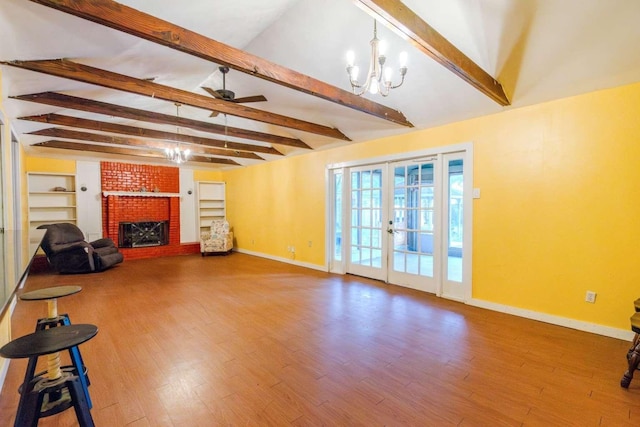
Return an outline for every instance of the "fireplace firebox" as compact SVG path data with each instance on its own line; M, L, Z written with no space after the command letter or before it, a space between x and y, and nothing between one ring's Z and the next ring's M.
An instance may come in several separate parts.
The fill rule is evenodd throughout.
M143 221L139 222L119 222L119 237L118 239L120 248L128 248L145 247L167 245L169 241L168 230L168 221Z

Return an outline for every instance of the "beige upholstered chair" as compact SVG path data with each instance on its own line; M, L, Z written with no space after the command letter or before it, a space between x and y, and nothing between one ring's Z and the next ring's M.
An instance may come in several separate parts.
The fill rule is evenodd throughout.
M201 240L200 244L202 257L203 256L208 253L229 253L233 247L233 234L230 230L229 223L225 220L213 220L211 224L210 231L204 232L201 233Z

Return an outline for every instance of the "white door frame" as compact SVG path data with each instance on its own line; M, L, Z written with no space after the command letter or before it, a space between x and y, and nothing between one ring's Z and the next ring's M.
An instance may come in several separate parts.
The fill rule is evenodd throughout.
M464 162L464 169L463 184L465 189L463 199L464 207L463 262L463 277L460 291L454 295L442 292L444 277L439 277L436 295L451 299L462 301L469 301L472 296L472 263L473 187L473 143L469 142L422 150L379 157L332 164L327 165L325 178L327 191L326 211L328 220L326 222L326 250L327 270L335 273L343 274L347 271L346 266L347 259L345 245L341 246L342 252L341 260L334 257L334 203L335 199L334 174L339 172L343 173L343 194L349 194L347 185L348 181L347 176L350 168L376 164L385 164L434 156L442 158L447 154L460 153ZM342 224L348 224L348 210L343 195ZM441 260L437 261L442 265L443 261Z

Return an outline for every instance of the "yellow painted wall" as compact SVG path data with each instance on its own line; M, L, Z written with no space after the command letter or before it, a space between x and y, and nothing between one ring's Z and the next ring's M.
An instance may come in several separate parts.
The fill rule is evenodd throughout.
M224 179L227 183L227 217L234 231L234 237L237 241L237 246L244 249L319 265L324 265L325 204L324 183L326 157L327 152L321 152L310 156L300 156L246 168L232 170L224 174ZM295 246L295 256L287 251L288 246Z
M212 171L210 170L193 170L193 177L194 181L222 181L222 172L217 170Z
M297 261L325 266L325 166L329 164L470 141L474 143L474 187L480 188L482 197L474 201L473 236L473 297L481 300L627 330L632 301L640 296L640 271L637 267L637 256L640 239L640 170L637 166L640 150L640 83L522 108L395 137L295 157L225 172L222 177L227 183L227 215L233 227L239 248L289 258L286 246L295 245ZM587 289L598 292L596 305L583 302Z
M72 174L76 172L76 160L53 159L55 158L38 157L26 156L25 163L26 172L41 172L64 173L68 173Z

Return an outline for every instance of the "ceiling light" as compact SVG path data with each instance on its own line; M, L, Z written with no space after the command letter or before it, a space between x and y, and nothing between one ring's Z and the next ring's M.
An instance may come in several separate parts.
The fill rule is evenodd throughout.
M360 96L368 91L372 94L378 93L385 97L389 95L390 90L400 87L403 83L407 70L407 53L403 51L400 55L400 66L399 70L401 78L399 84L393 86L392 81L393 73L391 67L385 67L386 57L384 54L382 43L377 37L377 23L374 19L374 36L370 43L371 47L371 55L368 74L364 83L359 85L358 80L359 67L354 65L355 61L355 55L353 51L347 51L347 71L353 93Z
M178 126L176 126L177 141L176 145L172 148L165 148L165 154L168 160L177 164L180 164L188 161L190 154L190 150L181 148L180 134L180 130ZM179 118L179 108L181 104L175 102L176 108L176 117Z

